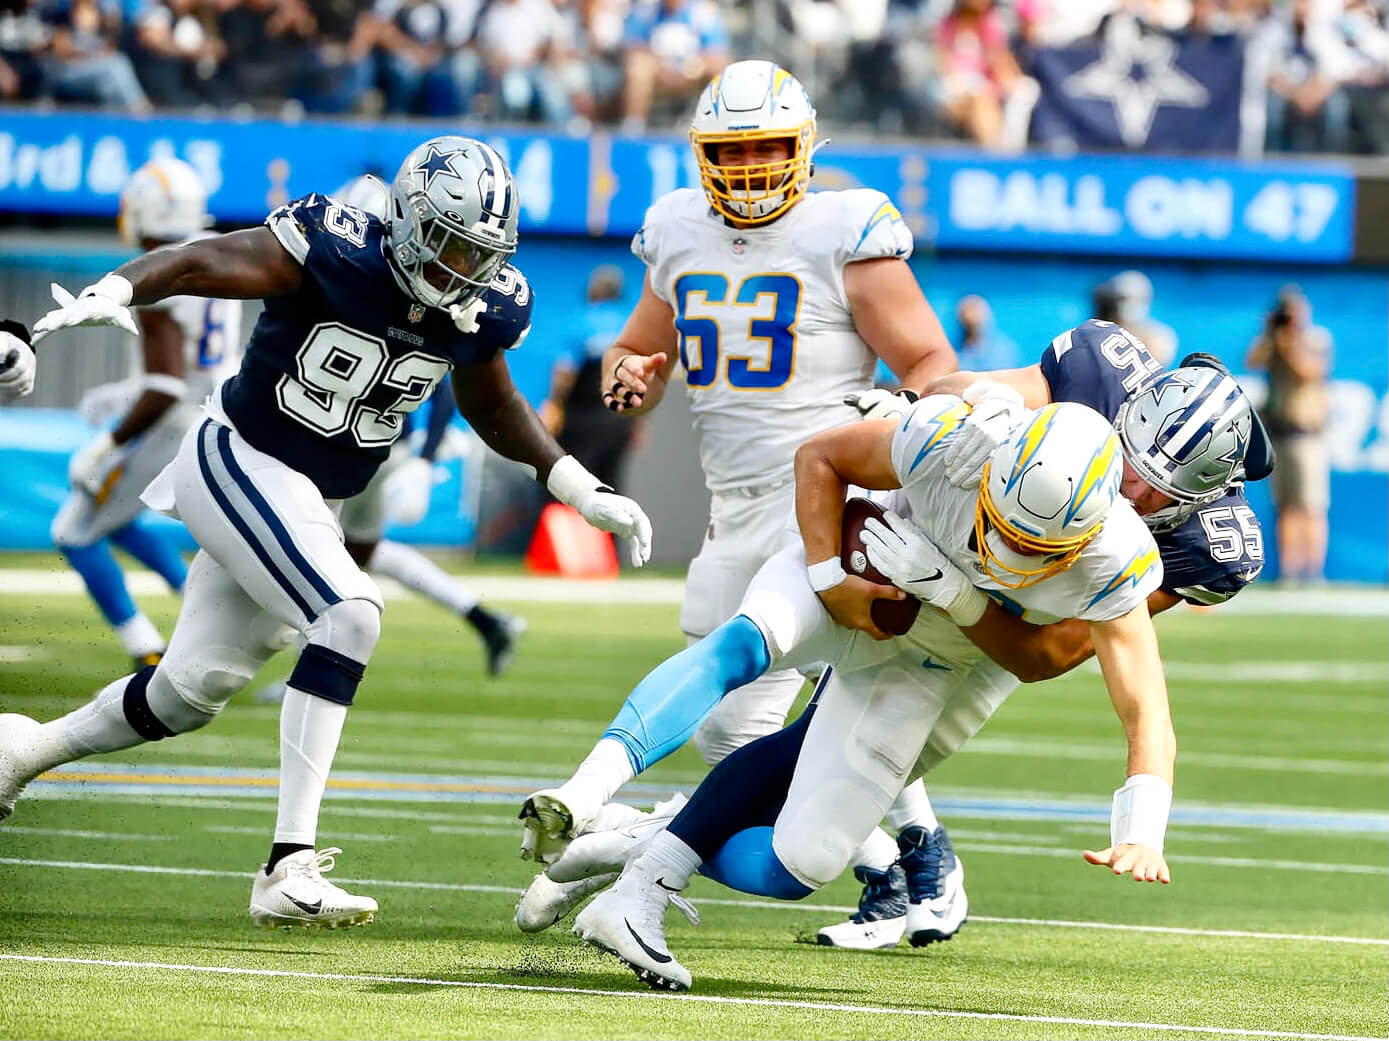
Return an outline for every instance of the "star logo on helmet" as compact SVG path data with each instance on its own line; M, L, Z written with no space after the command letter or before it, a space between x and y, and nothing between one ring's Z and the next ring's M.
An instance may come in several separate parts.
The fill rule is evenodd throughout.
M428 153L423 159L412 171L423 176L424 186L425 191L429 190L435 177L441 175L448 175L456 178L461 175L453 165L453 159L463 153L460 149L446 152L438 152L436 145L430 144Z

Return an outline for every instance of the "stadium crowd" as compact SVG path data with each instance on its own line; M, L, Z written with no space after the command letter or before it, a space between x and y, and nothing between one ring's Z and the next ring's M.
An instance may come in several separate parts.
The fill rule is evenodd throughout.
M541 122L581 132L592 124L616 125L627 131L674 126L712 73L733 56L764 55L794 68L819 102L822 119L884 133L964 138L989 147L1018 148L1025 144L1039 86L1029 73L1038 50L1069 46L1123 32L1151 42L1229 39L1246 62L1246 87L1263 93L1267 148L1280 151L1389 153L1389 0L160 0L158 0L5 0L0 5L0 98L100 106L141 114L155 108L209 108L246 114L387 114Z

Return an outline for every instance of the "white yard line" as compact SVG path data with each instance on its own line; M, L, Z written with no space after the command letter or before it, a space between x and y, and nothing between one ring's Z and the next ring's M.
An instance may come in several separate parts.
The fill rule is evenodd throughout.
M10 954L0 954L0 959L19 962L300 980L405 985L476 990L541 993L701 1004L711 1004L910 1017L1035 1023L1064 1026L1085 1026L1130 1031L1169 1031L1225 1036L1289 1039L1296 1041L1379 1041L1383 1039L1358 1036L1179 1024L934 1009L900 1008L767 998L731 997L695 994L665 995L647 991L548 986L389 975L330 973L242 967Z
M571 580L524 575L471 575L464 572L458 576L483 599L519 602L596 604L679 605L684 593L684 579L639 577L591 581ZM1219 608L1219 614L1268 615L1306 615L1389 618L1389 592L1373 586L1348 586L1312 591L1279 590L1256 585ZM85 595L85 588L77 573L62 568L40 569L0 569L0 594L23 595ZM169 595L168 588L158 576L144 570L133 570L127 575L132 594L139 596ZM411 596L389 579L377 579L389 599Z
M969 921L999 924L1021 924L1065 928L1304 942L1320 942L1389 947L1389 939L1327 935L1208 929L1119 923L980 916L974 915ZM253 877L254 872L149 865L45 860L0 857L0 865L183 876L228 878L246 881ZM366 886L519 896L524 890L509 886L388 879L344 878L337 881ZM853 913L858 908L845 905L829 905L811 902L704 897L699 896L697 903L721 906L832 914Z

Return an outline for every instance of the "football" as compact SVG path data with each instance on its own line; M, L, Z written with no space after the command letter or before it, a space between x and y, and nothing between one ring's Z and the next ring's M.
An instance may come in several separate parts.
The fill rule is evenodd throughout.
M841 562L846 572L875 583L892 585L891 581L880 573L868 560L862 538L864 523L870 517L883 518L886 512L884 508L864 497L850 497L845 504L841 543ZM913 625L919 613L921 601L912 595L901 601L879 600L873 604L871 612L873 620L883 631L893 635L904 635Z

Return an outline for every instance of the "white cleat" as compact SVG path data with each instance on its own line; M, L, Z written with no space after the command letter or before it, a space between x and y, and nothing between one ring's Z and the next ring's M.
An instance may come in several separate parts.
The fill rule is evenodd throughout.
M883 871L861 866L854 868L854 875L864 886L857 911L849 920L821 929L815 938L818 945L857 950L869 950L896 947L906 930L908 905L905 876L901 867L895 864Z
M295 852L282 858L268 876L263 868L256 873L249 910L250 916L257 925L275 928L318 928L333 929L366 924L373 919L379 907L374 899L351 894L322 877L323 872L333 870L335 856L343 850L332 847L317 851L311 849Z
M567 883L554 882L542 872L535 877L516 907L515 920L517 926L523 933L537 933L549 928L566 917L587 898L614 883L619 874L615 871Z
M36 735L42 724L22 714L0 714L0 823L10 816L27 783L43 771L37 762L34 752L37 742Z
M586 942L615 956L653 989L682 991L690 989L693 976L670 954L664 932L664 915L669 904L675 904L694 924L698 924L698 914L690 903L651 874L640 858L629 863L613 887L593 900L576 918L572 931Z
M918 825L903 830L898 839L901 855L898 862L905 872L909 899L905 931L911 945L917 947L951 939L967 921L968 901L964 886L964 869L944 828L938 827L929 833Z
M534 860L547 865L558 859L573 839L584 832L605 805L597 794L584 791L583 786L572 781L558 788L537 791L527 798L519 815L523 823L521 855L523 859Z
M555 882L573 882L599 875L621 871L631 859L640 855L655 837L668 826L688 801L682 793L676 793L671 799L657 805L650 814L643 814L623 826L601 831L591 830L574 839L559 857L544 872Z

